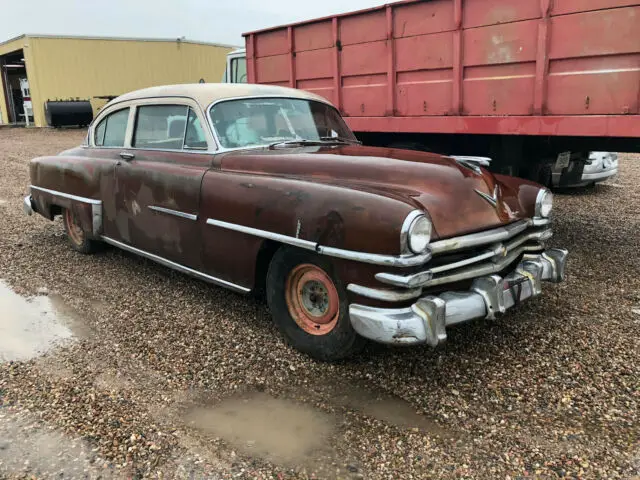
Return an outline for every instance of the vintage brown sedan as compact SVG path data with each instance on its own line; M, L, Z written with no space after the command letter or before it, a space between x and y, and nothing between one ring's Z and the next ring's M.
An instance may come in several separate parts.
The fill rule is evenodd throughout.
M551 235L552 194L537 184L491 173L475 158L450 158L421 152L361 146L335 109L326 99L307 92L273 86L200 84L156 87L125 94L106 105L89 129L85 144L55 156L33 159L30 165L31 187L24 203L26 213L36 212L50 220L61 214L71 246L80 252L91 253L102 242L119 247L195 277L242 293L265 292L273 319L286 339L296 348L322 360L336 360L357 352L367 339L389 344L439 344L447 339L447 327L473 319L494 318L527 298L541 295L541 281L563 281L567 251L544 248Z

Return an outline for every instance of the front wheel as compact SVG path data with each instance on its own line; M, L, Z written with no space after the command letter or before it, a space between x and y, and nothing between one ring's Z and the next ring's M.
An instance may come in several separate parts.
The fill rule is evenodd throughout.
M70 244L74 250L85 254L89 254L95 252L98 244L94 241L89 239L80 224L76 216L71 209L65 209L63 212L63 218L65 230Z
M366 341L356 333L350 322L348 310L348 303L345 290L338 278L334 275L330 263L317 255L293 248L283 247L278 250L271 261L267 276L267 300L274 322L289 343L298 350L322 361L337 361L353 355L361 350Z

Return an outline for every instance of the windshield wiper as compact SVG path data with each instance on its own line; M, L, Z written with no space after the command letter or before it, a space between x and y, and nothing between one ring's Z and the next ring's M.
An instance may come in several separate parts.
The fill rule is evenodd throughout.
M334 143L356 144L361 145L362 143L360 141L343 137L337 137L330 136L326 137L320 137L320 140L327 142L330 141Z
M325 142L318 140L310 140L301 138L301 139L286 140L275 142L269 145L270 150L271 149L277 146L300 145L310 145L314 146L323 145Z
M272 149L278 146L300 145L305 146L319 146L327 144L356 144L360 145L363 143L356 140L340 137L322 137L317 140L302 139L304 138L286 140L275 142L269 145L269 148Z

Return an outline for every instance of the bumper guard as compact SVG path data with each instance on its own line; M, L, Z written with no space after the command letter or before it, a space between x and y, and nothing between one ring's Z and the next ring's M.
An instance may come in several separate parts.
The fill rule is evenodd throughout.
M24 197L23 204L23 210L25 214L29 216L33 214L35 210L33 206L33 201L31 195L27 195L29 196Z
M446 327L479 319L493 319L527 299L542 294L542 281L557 283L564 281L567 251L560 249L550 249L540 254L526 255L514 271L502 279L498 274L475 279L470 290L462 292L448 292L435 296L424 296L410 307L399 309L388 309L352 304L349 310L351 322L355 330L362 336L380 343L402 345L410 345L426 343L434 347L444 342L447 338Z

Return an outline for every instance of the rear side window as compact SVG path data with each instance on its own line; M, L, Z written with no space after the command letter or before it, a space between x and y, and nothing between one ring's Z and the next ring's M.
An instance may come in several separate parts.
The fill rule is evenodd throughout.
M149 105L138 107L136 125L134 133L133 147L138 148L168 150L195 149L206 149L207 145L203 129L195 112L190 107L179 105Z
M194 111L190 107L187 123L187 127L185 133L184 149L207 149L207 144L205 135L200 121Z
M113 147L122 147L124 146L129 114L129 108L125 108L109 115L102 120L95 129L94 140L96 146Z

